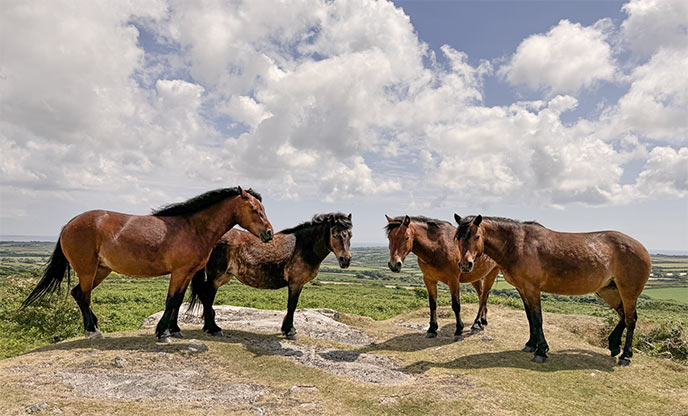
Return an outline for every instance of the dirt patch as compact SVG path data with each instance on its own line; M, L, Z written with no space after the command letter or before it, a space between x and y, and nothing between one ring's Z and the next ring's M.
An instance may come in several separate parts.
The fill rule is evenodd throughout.
M259 340L254 343L255 347L284 356L302 365L323 370L335 375L347 376L363 382L388 385L399 384L413 381L415 377L400 370L400 362L392 358L380 355L351 351L300 345L281 340L276 339L272 340Z
M299 309L295 311L294 320L294 325L300 335L304 335L316 339L328 339L342 344L354 346L363 346L368 345L374 341L364 332L338 321L339 313L331 309ZM219 305L214 307L216 314L215 318L218 325L223 328L254 332L273 333L279 333L286 311L266 310L226 305ZM203 325L203 318L197 314L180 314L179 319L180 326L196 326ZM162 316L163 312L158 312L145 319L142 324L143 328L154 327ZM188 308L188 304L184 304L180 310L184 311Z
M162 371L122 372L110 371L105 373L71 372L60 372L56 374L63 384L71 388L73 393L79 396L113 400L138 400L151 401L160 400L186 402L195 401L234 402L238 401L252 403L269 390L265 387L246 383L226 383L220 384L209 379L206 371L183 370L179 371Z

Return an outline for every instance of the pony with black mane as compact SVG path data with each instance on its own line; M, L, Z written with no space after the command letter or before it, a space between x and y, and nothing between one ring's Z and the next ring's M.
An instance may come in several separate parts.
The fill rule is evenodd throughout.
M180 203L175 203L154 211L151 215L139 216L101 210L85 212L73 218L62 230L53 253L39 283L21 306L26 307L39 298L57 291L71 266L79 277L79 283L70 291L81 310L84 324L85 336L91 338L102 338L103 334L98 328L98 320L90 308L91 292L113 271L135 277L151 277L171 274L164 314L157 325L156 334L160 340L168 342L170 337L182 337L181 332L176 323L178 312L188 285L195 273L205 265L214 246L223 235L237 223L264 242L272 240L273 229L265 214L260 195L253 191L236 187L211 191Z
M506 280L517 289L523 301L530 328L530 337L524 348L523 352L534 352L533 362L545 362L549 348L542 328L541 291L563 295L581 295L594 292L619 314L620 320L608 338L611 355L615 356L621 352L621 337L625 328L627 332L623 351L618 361L618 365L629 365L633 354L632 347L633 334L637 319L636 303L649 277L651 266L650 256L642 244L627 235L614 231L604 231L584 233L564 233L551 230L535 222L523 222L497 217L473 216L462 218L455 213L455 219L459 225L455 238L460 255L459 267L464 271L471 271L484 253L498 263Z
M282 334L289 339L297 339L296 331L293 325L293 317L303 286L316 277L321 263L330 252L334 253L341 268L348 268L351 259L350 248L351 231L352 227L351 214L329 213L314 216L312 220L276 233L272 242L265 244L257 244L256 238L251 234L238 230L231 230L225 234L214 248L205 269L196 273L191 284L191 297L189 310L193 310L200 300L203 306L204 325L203 330L212 335L222 336L222 329L215 323L215 313L212 306L218 289L234 278L251 287L263 289L277 289L288 286L288 297L287 312L281 327Z
M386 216L388 223L385 228L389 241L390 259L388 266L394 272L400 272L405 258L411 252L415 253L427 289L430 311L430 324L425 336L429 338L436 337L438 328L436 308L437 282L443 282L449 286L452 299L452 308L455 314L456 322L455 341L461 339L464 325L460 316L460 283L471 283L477 292L479 299L479 309L471 329L472 334L482 331L487 324L487 301L489 293L499 271L497 265L487 257L482 258L475 271L463 274L458 268L459 252L452 240L457 229L450 222L419 216L400 216L393 218Z

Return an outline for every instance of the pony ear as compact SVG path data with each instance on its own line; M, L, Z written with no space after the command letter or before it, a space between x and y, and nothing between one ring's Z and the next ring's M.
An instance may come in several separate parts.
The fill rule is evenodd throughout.
M242 198L247 199L248 197L248 193L239 186L238 185L238 189Z
M394 220L393 219L389 217L389 216L385 214L386 220L387 218L388 223L390 223Z
M479 226L483 219L481 215L479 215L474 219L473 223L475 226Z
M410 224L410 220L411 221L409 216L407 215L406 215L402 223L403 226L407 226Z
M352 218L352 215L353 214L349 213L347 218L350 222Z
M461 217L456 213L454 213L454 218L456 222L456 223L460 225L461 219Z

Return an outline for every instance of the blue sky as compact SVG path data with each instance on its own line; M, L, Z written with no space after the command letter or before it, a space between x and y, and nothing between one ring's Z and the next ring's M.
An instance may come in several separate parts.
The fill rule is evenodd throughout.
M220 187L251 186L263 193L268 216L278 230L327 211L353 212L356 244L384 244L384 215L419 214L450 220L453 213L494 215L538 221L558 231L622 230L654 250L688 250L688 85L683 71L688 63L688 6L680 0L582 1L437 1L301 0L281 4L268 1L191 3L159 0L138 4L53 2L36 7L24 2L10 2L0 19L0 152L0 234L57 235L61 226L77 213L96 208L143 214L155 207Z

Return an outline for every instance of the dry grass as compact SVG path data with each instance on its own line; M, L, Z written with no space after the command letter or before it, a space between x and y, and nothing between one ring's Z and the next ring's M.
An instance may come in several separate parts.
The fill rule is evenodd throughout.
M484 333L465 337L464 341L452 342L453 322L449 308L440 309L440 336L432 340L423 337L428 314L422 310L379 321L352 315L343 315L340 321L365 331L378 342L366 347L348 347L329 340L302 338L298 341L286 341L286 348L266 349L260 347L274 341L278 335L229 330L227 338L209 338L197 330L185 330L186 339L167 345L155 344L150 330L106 334L105 340L72 339L0 362L0 415L26 414L25 407L44 401L48 406L40 414L51 414L55 408L66 414L97 414L148 415L152 412L173 412L177 415L236 414L430 414L522 415L534 414L587 415L591 414L684 415L688 410L688 367L637 353L630 367L618 367L605 349L588 343L604 325L601 318L573 315L545 314L545 332L551 348L548 362L539 365L530 362L531 354L519 352L527 337L527 322L522 311L492 305L489 312L490 324ZM302 365L287 354L297 349L319 351L335 349L354 359L362 354L391 357L410 380L399 384L364 383L352 377ZM208 351L199 353L188 351L189 337L208 346ZM475 314L475 305L467 304L462 311L465 317ZM112 363L117 356L127 363L121 369ZM293 388L305 385L317 388Z

